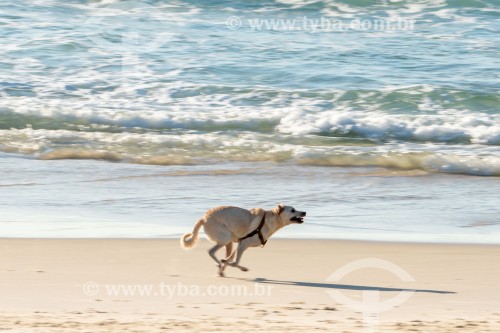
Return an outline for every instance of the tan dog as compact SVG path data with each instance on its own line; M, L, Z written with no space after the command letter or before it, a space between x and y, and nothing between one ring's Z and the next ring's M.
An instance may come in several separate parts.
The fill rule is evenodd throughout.
M203 227L208 239L217 244L209 250L209 255L216 261L218 268L218 274L224 277L224 271L227 265L237 267L243 271L247 271L249 269L239 265L243 252L249 247L263 246L271 236L278 230L287 225L294 223L303 223L303 217L306 216L306 212L296 211L293 207L280 204L273 209L267 211L259 208L255 208L248 210L231 206L221 206L210 209L205 214L195 225L192 233L188 233L182 236L180 241L181 245L184 249L189 249L194 247L198 240L198 234L201 227ZM216 251L225 246L226 248L226 260L218 260L215 255ZM239 242L237 249L233 252L232 248L233 242ZM236 253L236 260L232 263L231 261Z

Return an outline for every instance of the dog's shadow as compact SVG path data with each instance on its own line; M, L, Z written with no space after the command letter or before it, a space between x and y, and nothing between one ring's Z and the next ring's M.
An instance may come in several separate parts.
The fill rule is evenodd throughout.
M252 282L256 283L269 284L282 285L295 286L317 288L329 289L348 290L371 291L390 292L414 292L423 293L446 294L454 294L457 292L450 291L434 290L420 289L398 288L393 288L373 286L353 285L309 282L299 281L277 280L270 279L264 278L232 278L234 279Z

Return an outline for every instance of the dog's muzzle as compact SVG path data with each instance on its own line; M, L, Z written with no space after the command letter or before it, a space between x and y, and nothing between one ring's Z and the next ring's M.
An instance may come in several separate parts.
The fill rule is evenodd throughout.
M306 212L301 212L299 216L295 216L289 220L296 222L297 223L303 223L304 221L304 217L306 216Z

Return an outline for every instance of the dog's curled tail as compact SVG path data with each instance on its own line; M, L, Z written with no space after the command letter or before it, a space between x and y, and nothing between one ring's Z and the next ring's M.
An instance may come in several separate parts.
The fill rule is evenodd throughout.
M199 231L202 226L205 222L204 218L200 218L194 226L192 233L188 233L183 235L180 240L180 244L183 249L189 249L193 248L196 244L198 240L198 237Z

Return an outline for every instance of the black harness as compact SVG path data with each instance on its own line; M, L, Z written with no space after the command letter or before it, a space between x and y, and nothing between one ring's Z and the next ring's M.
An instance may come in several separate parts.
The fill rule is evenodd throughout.
M264 227L265 219L265 214L264 214L259 225L256 229L245 236L241 238L239 238L239 242L247 238L249 238L257 234L259 238L261 243L261 247L265 247L264 246L267 242L267 240L265 240L261 232L263 225Z

